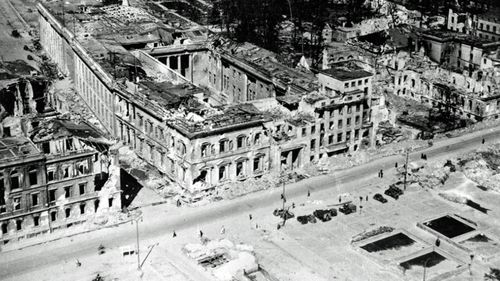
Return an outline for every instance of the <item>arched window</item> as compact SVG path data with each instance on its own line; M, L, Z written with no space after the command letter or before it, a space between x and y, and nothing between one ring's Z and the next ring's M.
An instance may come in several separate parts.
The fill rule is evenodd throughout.
M186 146L180 139L177 144L177 150L180 155L185 155L186 153Z
M247 136L245 135L241 135L237 137L237 149L240 149L246 147L247 145L246 140L247 142Z
M211 144L209 143L203 143L201 146L201 156L204 157L211 155Z
M261 133L256 133L254 137L254 144L257 145L261 144L262 138Z
M219 141L219 152L221 153L229 151L232 149L232 142L231 142L227 139L223 139Z

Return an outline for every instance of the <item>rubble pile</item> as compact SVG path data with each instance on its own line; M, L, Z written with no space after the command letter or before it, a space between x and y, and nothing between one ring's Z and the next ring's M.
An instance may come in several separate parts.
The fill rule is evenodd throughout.
M57 111L61 112L65 118L75 121L84 120L90 123L99 129L104 132L105 130L102 125L81 98L70 85L69 77L62 80L56 80L50 90L54 93L54 97L57 101Z
M217 195L225 199L231 199L245 195L254 192L268 189L276 187L279 183L279 176L274 173L264 174L261 178L250 178L244 181L240 182L235 182L227 183L219 187L218 193Z
M500 192L500 144L495 144L468 154L461 158L458 164L461 170L468 178L487 189L491 189Z
M363 231L363 232L356 235L352 238L351 243L358 242L369 238L380 234L385 233L391 232L395 230L395 228L387 226L381 226L372 230L367 231Z
M400 129L395 127L388 121L382 121L384 122L380 122L378 128L377 133L379 136L378 143L382 145L388 144L394 142L399 142L407 139L407 138Z
M417 183L421 188L428 189L434 189L441 186L445 184L450 174L450 166L445 166L440 162L423 163L421 162L413 162L408 165L409 176L408 181L411 183ZM398 170L402 173L401 178L404 174L404 170L401 166Z
M132 150L127 146L123 146L119 148L119 156L120 166L139 181L140 184L154 191L164 198L168 198L181 192L181 188L172 184L166 177L161 175L155 167L153 167L143 160Z
M252 246L241 244L236 245L227 239L223 239L221 240L215 240L202 244L186 244L183 249L184 253L189 257L197 261L199 265L203 266L207 270L218 280L225 281L239 280L244 275L258 271L259 267Z

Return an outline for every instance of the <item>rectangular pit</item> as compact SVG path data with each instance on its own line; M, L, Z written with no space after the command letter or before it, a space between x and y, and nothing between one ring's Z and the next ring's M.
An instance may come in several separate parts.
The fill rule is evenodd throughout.
M399 263L399 265L402 269L405 276L410 277L409 280L422 280L424 272L424 265L425 269L426 280L431 280L429 279L435 278L441 275L449 275L454 271L460 271L461 264L456 261L446 257L442 254L435 251L431 251L427 253L424 253L420 255Z
M482 257L483 260L487 260L491 258L500 253L500 244L486 235L479 233L469 238L459 242L459 244L472 251L477 255Z
M363 249L371 253L376 252L390 250L397 250L403 247L409 246L415 243L415 241L403 233L397 233L397 234L369 243L361 247Z
M370 255L383 260L392 260L399 257L405 256L411 253L421 250L425 247L425 244L419 241L417 238L411 237L411 235L402 231L395 233L391 233L387 235L383 235L379 238L375 240L373 239L369 242L361 245L361 243L359 247L364 250Z
M475 228L469 225L464 223L453 217L449 215L447 215L423 223L423 225L437 232L446 237L451 239L467 233L471 232L475 230Z

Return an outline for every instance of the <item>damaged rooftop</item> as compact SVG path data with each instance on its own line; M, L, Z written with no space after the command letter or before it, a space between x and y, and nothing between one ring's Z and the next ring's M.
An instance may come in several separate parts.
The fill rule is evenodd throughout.
M223 107L218 111L205 115L204 117L198 116L190 118L178 118L167 123L167 125L173 127L185 136L191 139L205 137L207 136L221 134L225 132L229 132L239 128L247 128L260 126L271 119L263 115L253 104L240 104L236 105Z
M301 94L317 90L319 87L316 78L313 73L304 72L284 65L277 60L275 53L261 48L253 44L247 42L243 43L236 43L230 40L226 40L216 47L223 54L231 58L249 66L255 69L265 76L270 77L281 87L287 92L287 87L290 87L289 92L291 94Z
M8 137L6 138L0 138L0 163L5 161L9 162L24 158L36 157L37 156L42 156L41 152L35 146L28 138L24 137Z
M331 68L319 71L320 72L332 77L341 81L345 81L373 76L373 74L365 70L353 61L347 61L345 62L340 62L331 64Z

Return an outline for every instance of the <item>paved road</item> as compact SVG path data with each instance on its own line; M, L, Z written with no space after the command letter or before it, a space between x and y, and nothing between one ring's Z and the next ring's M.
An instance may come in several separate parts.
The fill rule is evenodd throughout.
M96 254L96 249L100 243L109 248L113 248L135 243L135 233L130 225L126 224L112 229L101 230L52 243L30 247L19 251L14 251L0 254L0 280L16 274L16 272L31 272L41 267L54 265L66 260L82 259ZM169 235L173 229L179 231L183 229L197 226L226 216L240 216L258 208L267 208L272 209L279 201L280 188L274 190L255 193L230 201L219 202L208 207L179 209L179 213L164 216L146 217L140 225L143 239L157 238L164 235ZM379 170L384 167L388 169L393 168L396 161L400 163L404 162L404 155L396 155L379 159L363 165L335 172L331 174L305 180L298 183L287 185L286 195L291 200L299 197L303 198L309 189L314 193L335 188L335 184L354 184L358 181L372 177L375 178ZM464 152L477 148L481 143L481 139L485 138L489 141L500 139L500 128L494 130L490 129L477 133L457 138L444 140L427 149L409 154L411 160L419 159L421 152L426 153L429 158L443 156L451 152Z

